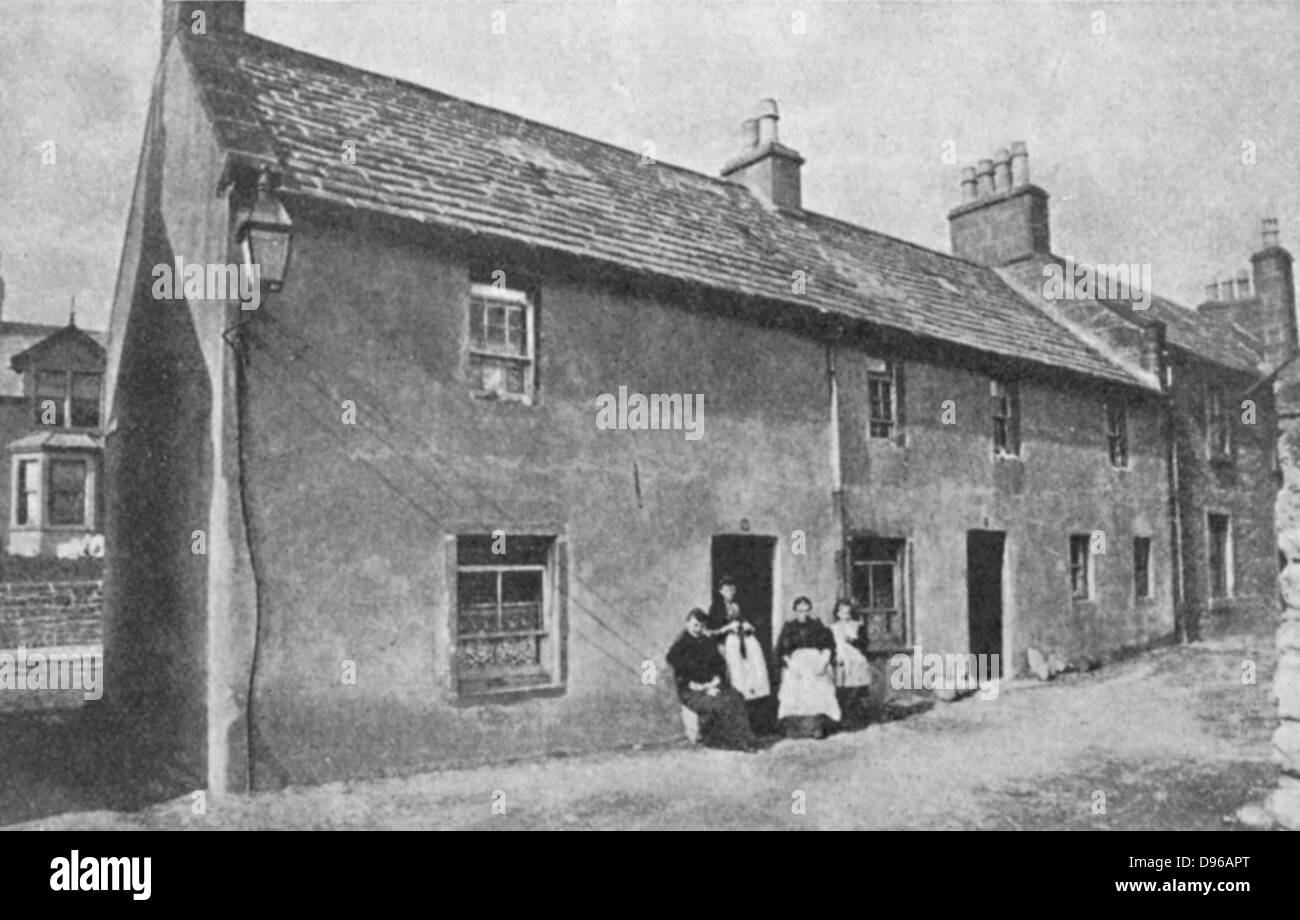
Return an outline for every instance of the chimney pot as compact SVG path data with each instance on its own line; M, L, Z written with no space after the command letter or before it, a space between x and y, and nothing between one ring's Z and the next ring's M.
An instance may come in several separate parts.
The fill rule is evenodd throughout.
M1007 149L1003 148L996 151L995 156L994 189L999 192L1009 191L1011 187L1011 177L1010 154Z
M1013 187L1020 187L1029 183L1029 171L1027 145L1024 141L1012 142L1010 155L1011 159L1011 179Z
M962 193L962 203L974 202L978 197L976 170L974 166L967 166L962 171L961 185Z
M759 139L759 123L757 118L751 118L743 121L741 126L742 146L742 150L748 150L757 146Z
M994 190L993 179L993 162L988 159L979 160L978 169L978 191L981 198L990 196Z
M1245 299L1251 297L1250 288L1250 275L1247 270L1242 269L1237 272L1236 281L1237 295L1238 299Z
M769 98L761 100L759 104L758 125L759 134L758 139L759 144L764 145L778 142L777 124L779 117L777 104L775 100Z
M1211 282L1206 285L1205 290L1205 297L1207 301L1214 301L1218 299L1218 282Z
M1279 230L1277 218L1264 218L1262 224L1262 231L1264 248L1272 248L1279 246Z

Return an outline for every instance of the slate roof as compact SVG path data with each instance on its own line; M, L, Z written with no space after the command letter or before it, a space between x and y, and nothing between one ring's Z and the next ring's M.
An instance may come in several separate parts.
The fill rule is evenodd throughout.
M1262 344L1251 334L1237 325L1212 318L1152 293L1150 306L1144 311L1134 311L1131 302L1117 301L1105 301L1111 309L1138 325L1146 325L1146 320L1158 320L1166 325L1166 343L1228 368L1256 373L1262 372Z
M284 190L347 207L382 212L438 226L513 239L679 280L809 307L1005 356L1135 385L1142 384L1024 300L991 269L824 216L776 210L733 183L665 164L643 165L639 154L415 85L307 54L248 34L211 32L208 36L180 36L217 137L228 152L254 162L278 161ZM806 294L790 293L794 271L806 273ZM356 165L344 162L343 143L356 142Z
M67 325L53 325L0 321L0 397L23 397L23 375L12 368L12 360L54 335L65 332ZM103 332L77 328L103 348L107 343L107 335Z
M0 321L0 397L23 397L23 384L22 375L13 370L10 363L13 357L25 351L51 335L60 331L62 326L53 325Z

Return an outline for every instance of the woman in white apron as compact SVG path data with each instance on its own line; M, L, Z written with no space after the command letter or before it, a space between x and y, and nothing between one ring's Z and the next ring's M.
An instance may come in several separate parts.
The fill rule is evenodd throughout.
M778 717L788 737L825 737L842 718L834 680L834 657L835 639L829 628L811 614L811 600L801 596L795 600L793 607L795 616L783 626L776 650L777 656L784 664L778 698Z

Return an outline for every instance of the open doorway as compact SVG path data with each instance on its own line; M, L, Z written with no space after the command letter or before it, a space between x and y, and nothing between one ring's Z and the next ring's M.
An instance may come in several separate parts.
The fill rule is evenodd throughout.
M999 678L1002 672L1003 608L1002 588L1005 533L1000 531L970 530L967 535L967 573L969 644L969 653L988 656L997 655Z
M736 601L743 617L755 627L757 639L762 647L771 672L773 643L773 569L776 538L771 537L740 535L720 535L712 537L711 562L710 604L715 597L718 579L724 576L731 576L736 582Z

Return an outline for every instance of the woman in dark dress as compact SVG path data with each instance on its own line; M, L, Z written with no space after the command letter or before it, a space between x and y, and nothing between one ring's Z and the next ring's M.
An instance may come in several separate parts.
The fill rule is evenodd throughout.
M709 746L751 751L758 749L758 742L751 729L743 695L729 686L726 663L718 649L717 640L706 633L707 613L696 608L688 614L684 631L673 644L667 655L667 662L672 669L681 703L700 716L700 738Z

